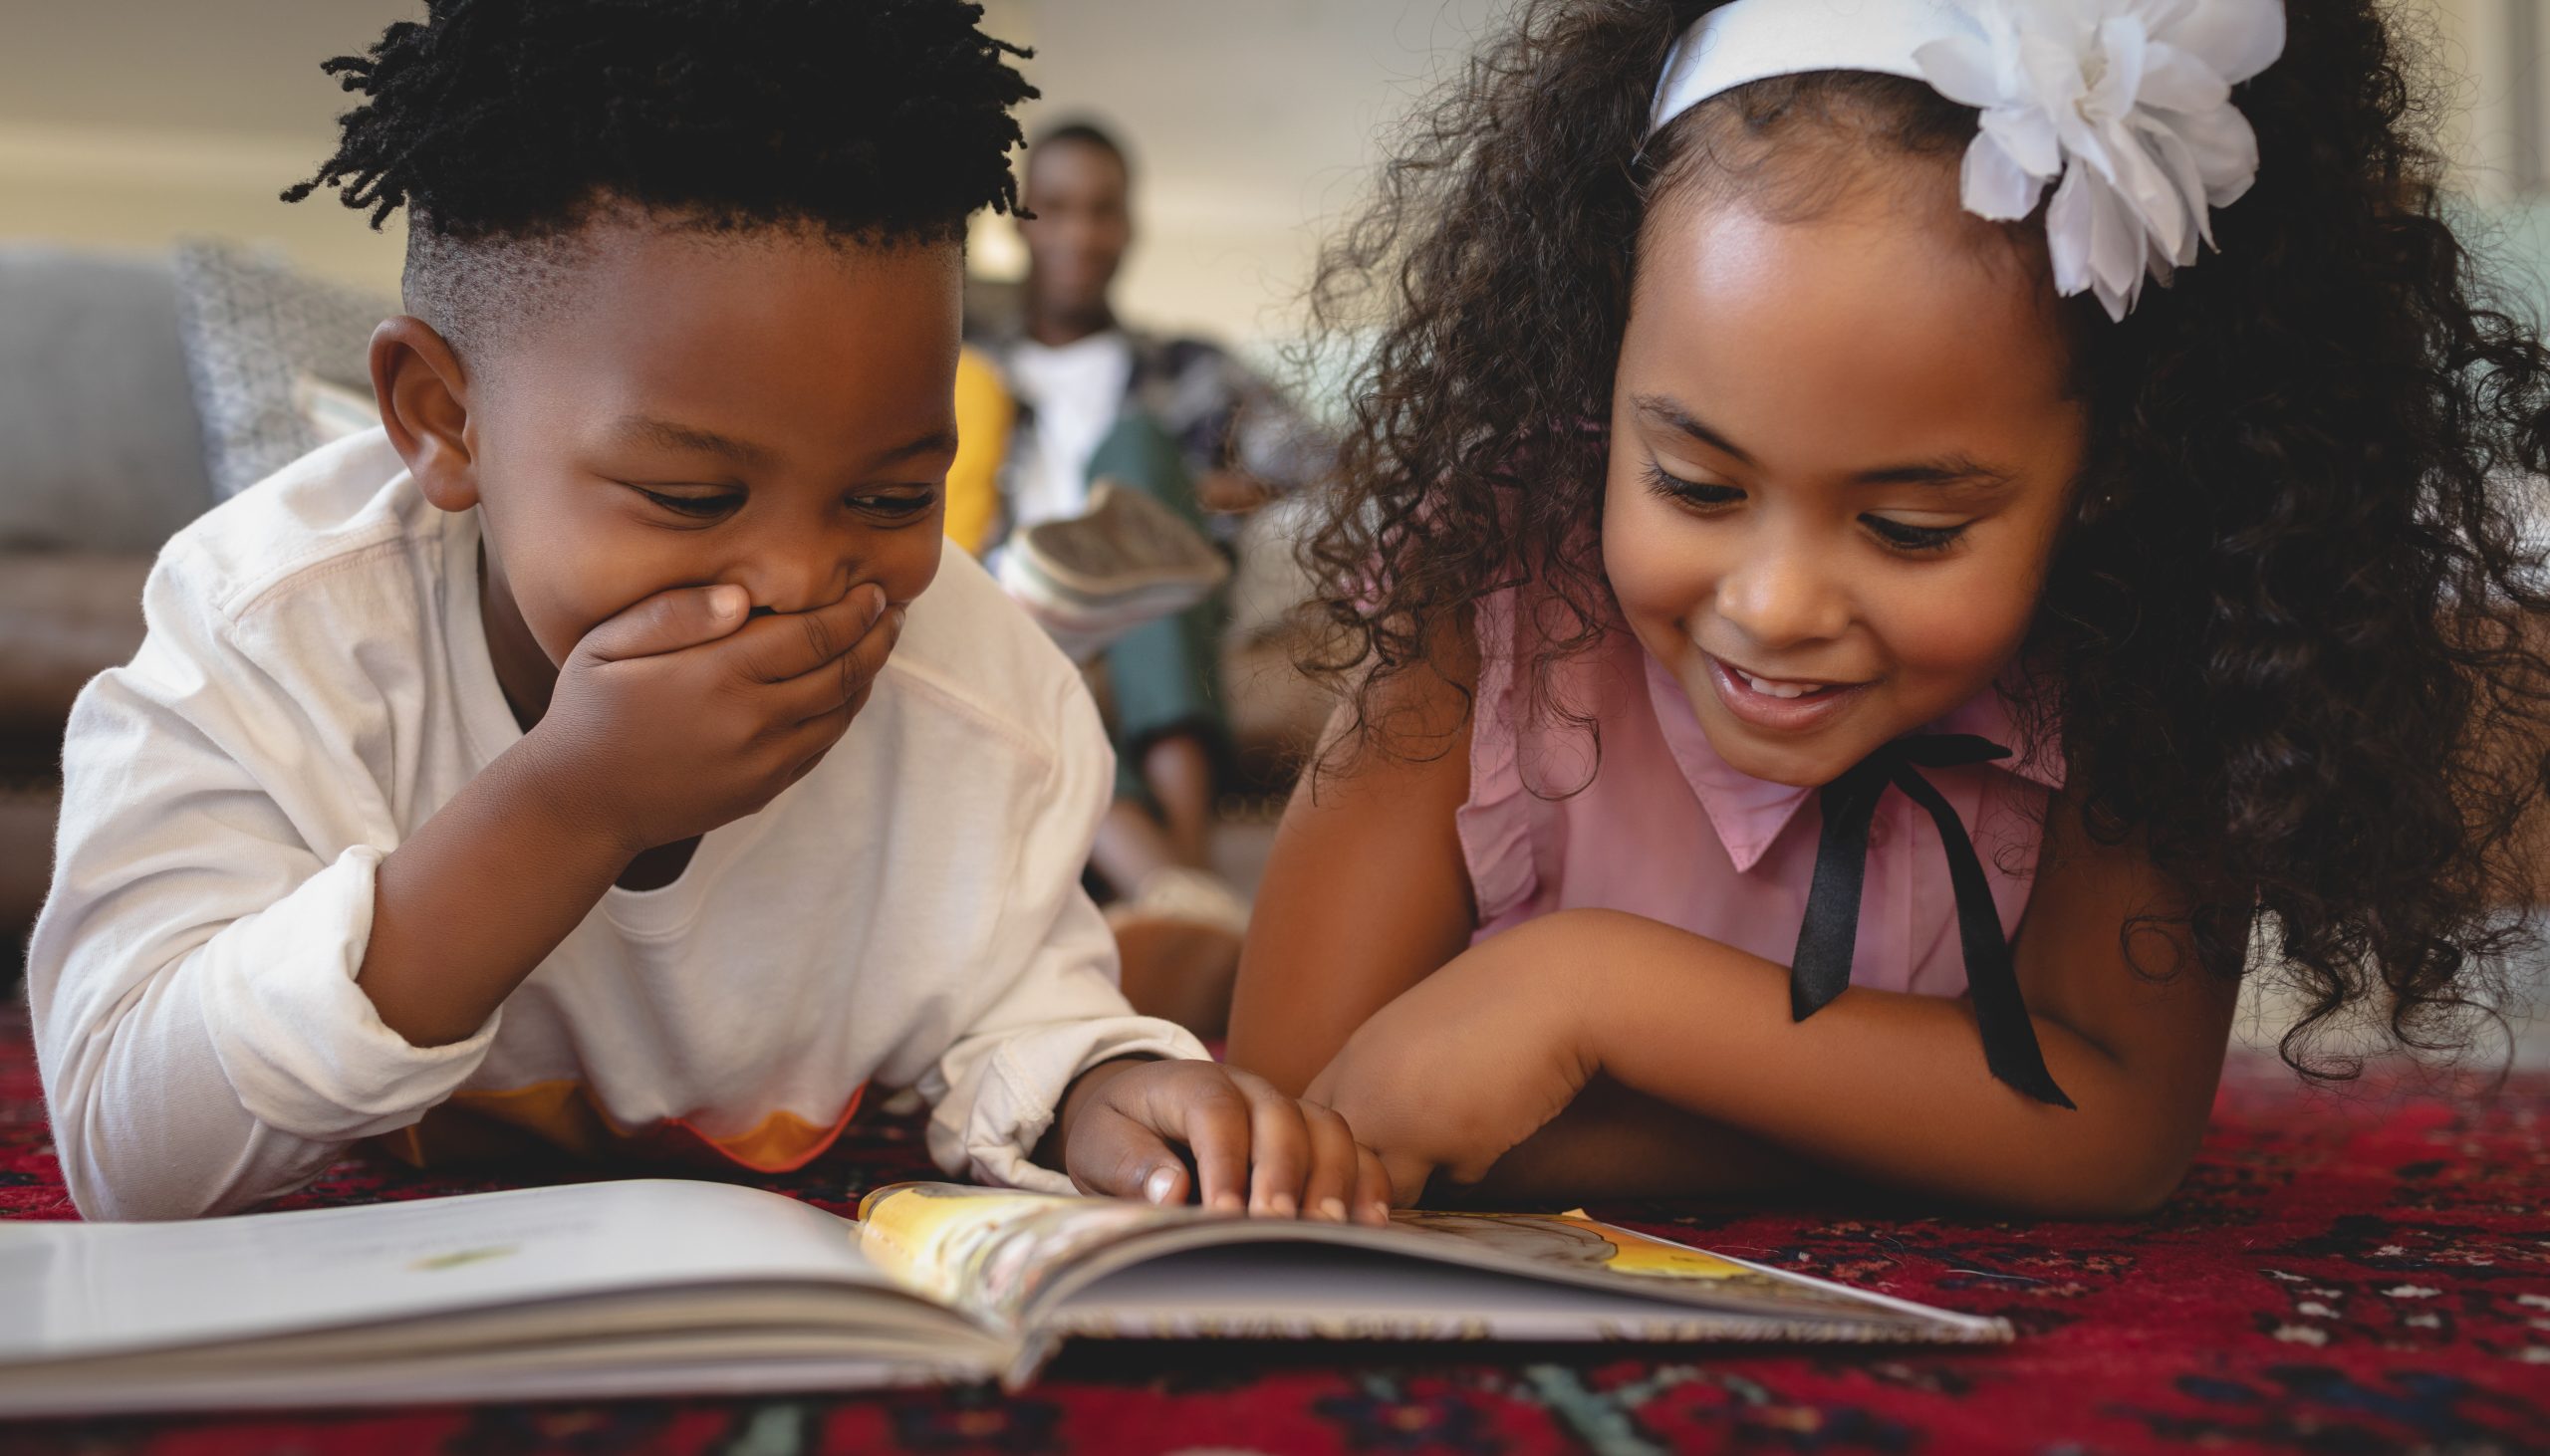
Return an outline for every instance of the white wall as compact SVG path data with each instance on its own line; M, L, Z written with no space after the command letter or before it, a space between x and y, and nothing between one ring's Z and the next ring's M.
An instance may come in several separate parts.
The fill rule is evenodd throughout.
M2543 158L2550 155L2550 13L2545 0L2394 0L2412 21L2411 37L2425 46L2434 71L2447 79L2443 136L2459 170L2457 185L2475 199L2494 204L2541 191ZM2518 136L2518 99L2527 85L2536 90L2529 138ZM2521 30L2514 23L2528 12L2533 23L2530 46L2519 48L2508 43Z
M1120 127L1140 156L1142 241L1126 278L1127 312L1154 322L1249 336L1278 323L1303 282L1316 222L1337 212L1358 183L1374 125L1402 109L1401 86L1445 51L1463 48L1499 0L991 0L987 30L1040 48L1025 69L1048 97L1024 114L1028 126L1066 111L1098 113ZM134 250L160 249L183 232L211 232L268 242L320 273L382 287L395 286L398 224L377 235L327 195L290 207L274 197L332 149L334 118L351 103L317 68L324 57L365 47L389 20L422 14L421 0L0 0L0 238L38 238ZM991 227L978 252L993 272L1016 267L1014 239Z
M1039 48L1025 70L1047 96L1024 116L1030 128L1065 112L1095 112L1115 123L1138 151L1142 237L1124 285L1127 314L1157 324L1204 328L1245 343L1288 334L1316 239L1358 196L1375 153L1371 139L1504 9L1504 0L991 0L989 29ZM329 196L288 207L274 197L333 147L333 119L349 102L317 68L321 58L365 46L389 19L421 14L421 0L0 0L0 235L142 250L192 230L268 241L320 273L385 288L396 282L399 233L374 234ZM2550 0L2397 0L2433 21L2440 62L2463 77L2453 132L2474 192L2508 191L2507 100L2518 59L2497 43L2506 6ZM1014 243L997 224L983 230L976 258L992 272L1017 266Z
M1029 132L1068 115L1094 114L1127 140L1137 163L1139 241L1122 286L1125 313L1149 325L1201 327L1237 340L1287 333L1319 237L1363 193L1378 128L1401 118L1440 67L1462 57L1505 5L1497 0L1015 0L995 20L1021 25L1039 53L1024 70L1045 95L1022 115ZM992 227L977 255L991 269L1016 265Z
M334 149L334 118L352 103L318 68L323 58L366 47L391 19L422 13L421 0L0 0L0 238L39 239L135 251L162 249L181 233L215 233L273 244L317 272L385 289L395 288L402 236L395 220L380 235L328 195L289 207L275 197Z

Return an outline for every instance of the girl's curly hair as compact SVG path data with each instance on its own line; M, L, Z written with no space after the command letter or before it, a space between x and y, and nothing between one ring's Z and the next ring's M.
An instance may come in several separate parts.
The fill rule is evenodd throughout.
M2118 325L2075 311L2076 369L2091 421L2087 469L2023 658L2101 838L2135 836L2191 900L2185 923L2205 967L2238 975L2255 925L2305 1004L2282 1049L2308 1075L2354 1075L2320 1040L2342 1008L2385 994L2392 1036L2413 1049L2456 1049L2486 1013L2533 884L2516 830L2550 778L2541 747L2550 671L2532 627L2549 605L2537 554L2518 538L2532 482L2550 471L2550 356L2527 326L2488 300L2470 254L2439 214L2432 116L2374 0L2291 0L2285 55L2236 96L2257 133L2262 162L2252 191L2214 217L2218 246ZM1825 141L1849 118L1854 146L1955 157L1976 118L1912 82L1833 74L1755 84L1643 141L1652 92L1670 42L1709 5L1695 0L1533 0L1413 121L1372 204L1324 256L1312 303L1331 336L1365 342L1339 479L1304 550L1332 632L1303 664L1341 690L1350 708L1337 762L1418 749L1382 710L1394 679L1426 670L1483 595L1527 582L1549 601L1527 678L1531 709L1550 713L1549 668L1593 643L1617 614L1587 528L1601 510L1616 362L1648 203L1711 166L1694 148L1711 126L1776 148L1784 134Z

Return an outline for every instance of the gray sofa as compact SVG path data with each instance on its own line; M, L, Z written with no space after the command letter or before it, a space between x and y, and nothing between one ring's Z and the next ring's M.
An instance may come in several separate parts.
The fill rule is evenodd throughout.
M140 639L139 590L152 557L166 537L209 506L213 498L180 337L175 285L168 261L14 246L0 249L0 983L15 980L21 961L13 948L39 906L49 873L63 725L73 698L90 675L128 658Z

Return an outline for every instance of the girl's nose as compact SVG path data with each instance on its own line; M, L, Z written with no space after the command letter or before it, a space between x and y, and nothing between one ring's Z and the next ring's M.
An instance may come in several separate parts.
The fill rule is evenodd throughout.
M1811 550L1783 549L1756 554L1719 580L1714 605L1718 614L1760 647L1774 649L1839 637L1847 630L1851 611L1845 595Z

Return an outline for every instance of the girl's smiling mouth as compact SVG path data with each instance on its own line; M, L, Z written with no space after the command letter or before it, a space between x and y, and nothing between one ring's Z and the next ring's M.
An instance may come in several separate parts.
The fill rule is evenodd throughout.
M1749 672L1703 650L1713 688L1726 711L1748 726L1777 733L1802 733L1821 726L1861 696L1870 683L1776 678Z

